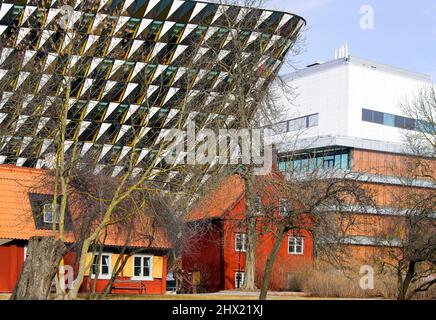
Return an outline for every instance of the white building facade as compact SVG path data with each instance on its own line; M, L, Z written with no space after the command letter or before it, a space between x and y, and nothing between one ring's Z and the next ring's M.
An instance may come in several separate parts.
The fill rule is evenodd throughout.
M285 94L279 100L283 111L274 128L274 141L278 146L278 150L281 155L291 152L295 153L295 149L309 150L338 148L340 153L342 148L353 148L393 153L403 153L404 130L419 130L419 124L404 115L401 105L416 96L419 90L432 85L430 76L355 57L350 56L323 63L318 62L285 77L286 81L291 89L293 95Z

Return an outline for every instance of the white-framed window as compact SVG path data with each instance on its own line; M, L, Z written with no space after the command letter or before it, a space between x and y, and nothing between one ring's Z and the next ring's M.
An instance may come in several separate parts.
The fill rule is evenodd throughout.
M52 204L44 204L43 207L43 222L46 223L52 224L54 220L54 217L52 208ZM56 206L57 217L57 221L55 222L59 223L60 210L60 206L58 203Z
M28 250L28 244L25 244L23 248L24 250L24 262L27 258Z
M291 254L302 255L304 250L303 251L304 243L304 238L300 237L288 237L288 253Z
M288 216L291 210L291 208L290 201L286 199L280 199L279 202L279 209L280 215L284 216Z
M246 234L241 234L239 233L235 235L235 251L238 252L246 252Z
M261 214L261 198L258 196L254 198L253 205L253 210L254 214L259 215Z
M110 279L111 277L112 268L111 261L112 254L110 253L102 253L100 256L100 260L98 263L98 259L99 255L95 253L93 263L91 267L91 275L94 276L97 274L97 267L99 267L98 278L99 279Z
M237 288L237 289L242 287L244 283L245 277L245 273L243 272L236 272L235 275L235 288Z
M153 279L152 274L152 264L153 260L151 255L134 255L133 258L133 279L142 280L151 280Z

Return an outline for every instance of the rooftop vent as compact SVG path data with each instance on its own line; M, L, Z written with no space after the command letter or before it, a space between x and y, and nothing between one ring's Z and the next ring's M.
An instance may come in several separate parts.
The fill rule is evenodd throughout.
M344 43L346 44L344 45L339 48L335 50L335 60L340 59L348 58L349 56L349 50L348 43Z

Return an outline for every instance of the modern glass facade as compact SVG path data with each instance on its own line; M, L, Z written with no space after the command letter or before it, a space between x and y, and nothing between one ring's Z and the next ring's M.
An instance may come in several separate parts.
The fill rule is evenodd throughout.
M418 121L414 119L406 117L375 111L367 109L362 109L362 121L374 123L403 129L425 132L430 133L435 133L435 128L430 124L423 121Z
M204 106L210 106L209 112L227 120L232 115L225 110L224 97L234 92L233 79L225 68L235 63L237 51L230 37L236 33L245 58L250 59L256 79L252 84L252 88L262 88L277 73L286 54L292 45L304 23L303 18L287 13L194 1L166 0L71 0L67 1L3 0L0 9L0 125L7 130L0 152L0 163L10 163L20 166L43 167L45 158L53 148L52 132L57 120L51 108L55 101L66 98L66 83L70 82L70 100L67 117L66 152L73 144L96 165L112 165L114 177L122 171L124 158L133 152L137 153L136 167L140 170L153 154L162 131L171 128L180 117L180 103L190 104L185 109L193 110L191 120L208 118L209 114L204 114Z
M288 171L309 171L319 169L329 169L336 168L346 170L351 168L350 149L335 149L333 150L323 150L305 153L297 155L289 159L285 157L279 159L279 170L283 172Z
M271 129L272 129L274 134L279 134L296 131L318 126L319 124L319 114L314 114L310 115L296 118L278 123L279 124L272 125Z

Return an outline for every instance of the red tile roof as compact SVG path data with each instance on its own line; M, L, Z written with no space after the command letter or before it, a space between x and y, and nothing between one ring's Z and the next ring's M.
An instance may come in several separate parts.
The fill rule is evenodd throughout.
M209 219L221 218L237 204L244 195L245 188L243 179L238 175L232 175L221 182L216 188L211 191L203 198L200 201L191 212L187 215L186 220L190 222Z
M29 197L29 193L34 193L51 195L54 193L50 189L50 178L46 170L18 167L11 165L0 165L0 239L16 239L27 240L33 236L48 236L52 235L52 230L38 230L36 228ZM165 248L171 248L171 244L163 228L156 228L152 226L150 220L142 217L138 219L127 246L136 247ZM123 228L118 225L108 226L105 244L113 246L121 246L125 245L127 232ZM74 235L70 232L66 232L65 239L68 242L74 242ZM150 246L150 235L153 240Z

